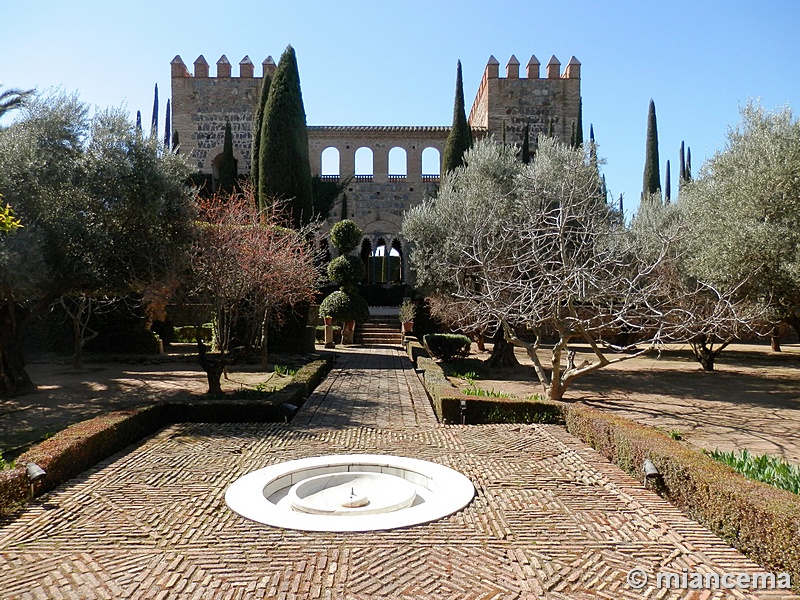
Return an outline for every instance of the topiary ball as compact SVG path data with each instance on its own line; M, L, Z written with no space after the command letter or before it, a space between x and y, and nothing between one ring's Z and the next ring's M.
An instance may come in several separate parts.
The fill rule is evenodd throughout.
M363 279L366 271L364 263L360 258L350 255L338 257L329 263L327 273L330 280L337 282L344 288L360 283Z
M330 231L330 238L332 243L337 249L341 255L345 255L349 253L357 247L361 243L362 231L352 220L343 220L333 225Z
M369 308L364 298L357 294L349 294L343 291L335 291L324 299L320 305L319 311L321 316L326 317L331 317L338 321L352 321L363 322L369 319Z

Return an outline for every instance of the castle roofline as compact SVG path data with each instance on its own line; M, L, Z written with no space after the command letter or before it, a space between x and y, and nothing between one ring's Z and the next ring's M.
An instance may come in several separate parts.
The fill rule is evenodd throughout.
M357 132L385 132L389 133L410 132L433 133L445 133L450 131L451 126L308 126L307 130L317 132L342 132L346 131Z

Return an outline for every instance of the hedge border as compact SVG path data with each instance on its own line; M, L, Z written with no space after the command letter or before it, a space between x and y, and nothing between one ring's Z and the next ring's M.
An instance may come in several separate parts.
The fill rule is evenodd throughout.
M74 424L28 450L17 457L17 468L0 471L0 515L7 515L27 504L31 498L31 485L26 474L26 464L31 461L41 467L47 475L33 484L34 496L41 495L90 468L99 462L171 424L185 422L280 422L280 405L287 403L300 407L329 371L333 361L332 355L302 366L286 386L269 397L269 401L236 398L233 391L225 399L212 399L187 402L168 402L144 405L108 413Z
M794 591L800 592L800 496L745 478L726 465L652 427L578 403L558 403L542 400L517 403L551 416L553 420L541 422L561 423L569 433L578 438L642 483L646 484L642 467L646 457L652 461L661 475L660 480L651 488L696 521L769 571L790 573ZM515 403L513 399L504 399L458 396L440 366L428 356L416 340L408 339L405 350L420 371L437 416L441 423L461 423L460 402L466 400L466 423L473 423L472 415L478 415L489 406Z

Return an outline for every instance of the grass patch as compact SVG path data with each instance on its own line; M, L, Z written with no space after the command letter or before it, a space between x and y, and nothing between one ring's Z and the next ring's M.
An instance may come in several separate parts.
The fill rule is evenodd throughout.
M462 390L463 394L471 396L493 398L512 398L512 395L504 392L493 390L495 389L486 390L473 385Z
M731 467L737 472L752 480L763 482L780 489L789 491L795 494L800 494L800 467L791 464L781 458L767 455L754 455L744 448L741 452L726 452L715 450L709 453L712 458Z

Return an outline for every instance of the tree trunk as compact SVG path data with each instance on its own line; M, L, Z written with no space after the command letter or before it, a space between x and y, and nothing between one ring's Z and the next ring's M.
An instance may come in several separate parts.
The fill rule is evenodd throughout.
M488 368L507 368L519 366L519 362L514 353L514 345L508 343L503 334L502 330L498 330L494 337L494 345L490 356L485 363Z
M239 355L245 348L240 346L227 356L222 355L218 358L211 359L207 356L206 347L202 340L198 336L198 360L200 365L206 373L209 388L206 394L213 395L222 395L223 391L221 387L221 377L226 367L235 363Z
M770 332L770 338L771 350L774 352L781 352L779 329L779 325L775 324Z
M265 371L268 367L268 332L271 313L270 308L266 308L264 314L261 327L261 355L260 360L261 366Z
M795 314L797 313L792 312L784 318L784 321L790 325L795 331L799 339L800 337L800 314Z
M27 312L20 308L11 300L7 300L0 310L0 395L9 396L36 388L33 383L25 368L25 363L22 346L21 335L21 327L24 320L27 316Z
M710 346L704 335L702 338L689 343L697 360L701 365L704 371L709 372L714 371L715 359L727 344L725 344L716 350L713 350L713 344Z

